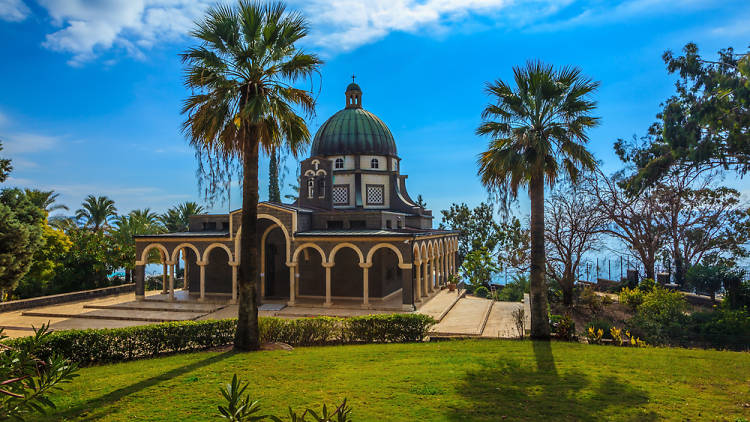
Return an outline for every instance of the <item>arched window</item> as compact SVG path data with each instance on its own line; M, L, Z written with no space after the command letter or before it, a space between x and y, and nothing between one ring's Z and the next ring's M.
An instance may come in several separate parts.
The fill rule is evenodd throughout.
M308 198L313 198L314 196L314 181L311 177L309 180L308 178Z
M373 158L371 161L371 168L376 169L380 168L379 167L379 162L377 158Z
M343 169L344 167L344 162L343 158L337 158L335 161L335 169Z
M318 194L319 198L324 198L325 196L325 180L324 178L320 178L318 181Z

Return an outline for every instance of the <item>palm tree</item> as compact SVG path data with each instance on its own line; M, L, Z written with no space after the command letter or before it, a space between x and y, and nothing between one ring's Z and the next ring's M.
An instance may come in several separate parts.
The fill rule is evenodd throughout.
M30 189L26 188L24 191L26 196L34 205L46 211L48 215L52 212L58 210L69 210L69 208L62 204L56 204L59 194L52 191L43 191L36 189Z
M100 229L109 227L111 221L117 217L114 201L105 196L94 197L93 195L88 195L84 200L81 208L77 210L75 215L76 219L82 221L84 226L90 227L95 231L99 231Z
M171 208L158 217L161 222L169 232L186 232L189 228L189 220L191 216L200 214L204 212L204 208L196 202L186 201Z
M156 213L151 212L149 208L141 210L133 210L128 215L117 217L115 221L115 229L112 234L114 239L119 246L120 250L121 265L125 268L126 274L126 282L130 282L136 259L135 252L135 241L134 236L140 235L159 234L165 231Z
M527 62L525 67L514 67L515 88L500 80L487 84L486 91L495 102L487 105L482 114L483 122L477 129L477 134L492 136L488 150L480 155L478 161L482 183L489 189L501 193L505 199L517 197L519 187L528 186L531 205L530 210L531 263L530 272L531 316L531 338L549 339L549 331L545 277L544 208L545 181L549 186L553 186L562 168L574 184L580 171L595 168L595 159L585 146L588 141L587 130L598 125L598 118L589 115L597 104L587 98L600 84L583 76L579 68L567 67L557 70L538 61Z
M234 6L217 5L209 9L205 18L199 22L191 34L200 41L200 45L189 49L181 57L187 66L185 83L194 93L185 102L182 112L187 115L183 128L194 148L208 163L208 169L202 166L214 190L227 185L218 181L214 176L231 163L241 163L243 176L241 255L238 284L238 324L234 345L237 350L255 350L259 348L258 314L256 286L258 278L258 246L257 221L259 153L261 149L268 155L274 147L286 146L294 156L311 140L304 118L295 111L300 110L310 116L314 113L315 100L309 91L295 88L292 84L299 80L311 77L322 62L318 57L298 49L295 44L308 34L306 20L298 12L289 12L282 3L260 3L240 0Z

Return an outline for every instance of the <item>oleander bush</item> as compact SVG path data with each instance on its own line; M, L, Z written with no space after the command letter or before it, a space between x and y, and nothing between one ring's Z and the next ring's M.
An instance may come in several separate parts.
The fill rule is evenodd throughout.
M80 364L121 361L172 353L200 350L229 345L234 341L237 319L169 322L165 323L114 329L67 330L50 333L38 347L37 355L43 360L57 354ZM261 342L281 342L296 346L355 343L398 342L422 341L435 321L432 317L419 314L390 314L386 315L372 315L348 318L317 317L313 318L287 319L263 317L259 320ZM28 336L3 342L10 347L22 347L32 340Z
M474 295L481 298L487 298L490 294L489 290L484 286L478 286L474 291Z

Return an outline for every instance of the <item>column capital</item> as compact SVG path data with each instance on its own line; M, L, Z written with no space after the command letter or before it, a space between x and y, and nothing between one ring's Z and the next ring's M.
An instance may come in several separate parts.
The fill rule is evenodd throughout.
M410 263L399 263L398 266L401 269L410 269L412 268L412 264Z
M196 263L197 265L202 267L208 265L208 261L196 261Z
M329 263L325 262L320 265L325 268L331 268L335 266L335 262L333 263Z
M177 264L177 261L165 261L164 264L173 266Z
M359 267L364 269L368 269L371 268L373 264L371 263L359 263Z
M231 261L227 264L233 267L236 267L240 265L241 264L237 261Z
M287 262L284 264L291 268L293 267L297 267L298 266L298 262L294 261L290 262Z

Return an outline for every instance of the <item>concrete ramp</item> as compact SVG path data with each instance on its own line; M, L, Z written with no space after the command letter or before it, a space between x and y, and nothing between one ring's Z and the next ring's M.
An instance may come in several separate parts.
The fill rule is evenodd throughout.
M493 304L492 300L470 296L466 296L458 300L455 304L440 322L431 329L431 336L437 337L441 336L450 337L476 337L482 334Z

